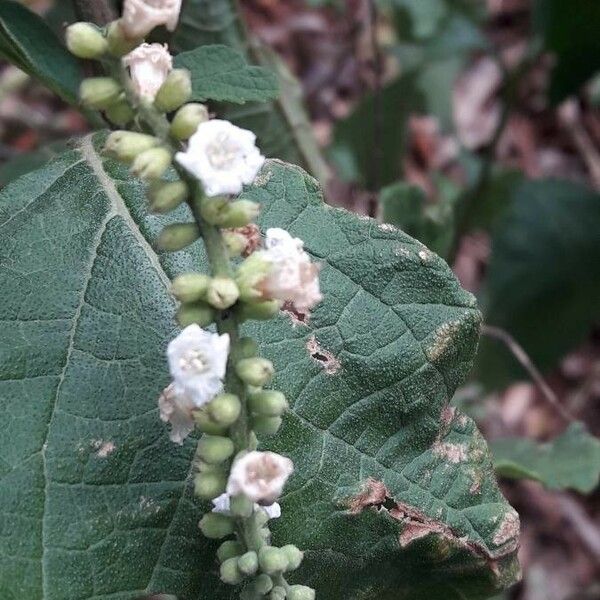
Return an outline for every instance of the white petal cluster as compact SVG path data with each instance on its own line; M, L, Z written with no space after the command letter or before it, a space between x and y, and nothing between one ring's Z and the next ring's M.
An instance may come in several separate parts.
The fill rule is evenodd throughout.
M226 493L224 493L212 500L214 507L212 512L230 515L230 496ZM259 506L256 502L254 506L255 510L261 509L265 512L269 519L275 519L281 517L281 506L275 501L272 505Z
M287 480L293 471L293 464L290 459L272 452L251 451L234 461L228 481L226 491L229 496L243 494L252 501L262 505L272 505L281 494Z
M256 136L250 131L238 127L227 121L214 119L202 123L190 139L187 151L176 154L176 160L202 183L207 196L228 195L236 195L240 193L244 184L252 183L265 161L256 145Z
M194 430L194 424L193 411L196 407L190 396L177 390L176 386L172 383L162 393L158 401L161 421L171 423L170 439L175 443L181 445L186 437Z
M303 241L298 238L294 238L285 230L278 228L270 228L266 233L265 250L260 252L260 256L271 264L271 268L264 285L265 295L271 298L291 303L297 310L307 311L322 300L319 284L319 266L311 262L309 255L303 249Z
M131 78L134 88L138 95L147 100L153 101L158 91L165 81L173 66L173 59L166 45L154 43L152 44L142 44L123 58L123 65L129 68Z
M123 30L128 38L133 39L143 38L156 27L161 25L165 25L169 31L174 31L177 25L181 8L182 0L125 0L124 3L122 17L122 24Z

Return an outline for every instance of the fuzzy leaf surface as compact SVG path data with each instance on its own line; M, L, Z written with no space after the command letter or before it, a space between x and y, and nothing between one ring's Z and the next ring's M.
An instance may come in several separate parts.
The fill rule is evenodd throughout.
M201 538L197 525L202 506L192 498L189 473L196 440L189 438L182 447L171 444L156 407L157 397L169 380L163 350L176 331L167 280L180 271L207 268L201 242L186 251L162 256L152 249L163 224L188 218L183 207L167 218L148 215L140 183L130 178L125 168L101 157L96 143L88 138L76 149L8 186L0 195L0 283L5 299L0 306L0 408L5 416L0 441L0 597L12 600L132 600L147 592L171 593L181 600L232 599L239 593L219 583L214 544ZM284 312L274 321L246 326L278 371L273 385L286 393L292 408L279 435L264 444L292 457L297 467L282 500L284 518L274 522L275 544L292 542L307 550L305 564L293 579L315 586L321 599L483 599L517 578L518 517L499 492L486 444L472 422L447 405L472 365L481 319L472 296L461 289L445 262L399 230L323 205L317 183L299 168L270 160L244 195L262 203L261 227L283 226L304 239L309 252L322 263L323 301L308 320Z

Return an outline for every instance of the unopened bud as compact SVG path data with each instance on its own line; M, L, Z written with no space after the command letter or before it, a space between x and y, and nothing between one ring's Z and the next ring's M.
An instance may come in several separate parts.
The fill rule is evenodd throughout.
M207 435L203 435L198 444L197 453L201 459L210 464L218 464L223 462L230 458L234 452L234 445L231 439L224 437Z
M146 151L136 157L133 162L131 168L131 172L136 176L145 180L149 180L160 179L171 165L172 161L172 156L170 151L162 147L158 147Z
M93 109L103 110L107 108L118 100L122 90L118 82L110 77L94 77L85 79L81 83L79 92L82 104Z
M282 417L254 416L252 420L252 427L257 434L266 435L275 435L278 431L282 423Z
M278 300L268 300L270 301L257 302L250 304L245 303L241 305L238 314L240 320L268 320L276 316L279 312L281 305Z
M66 30L66 43L69 50L72 54L80 58L87 59L96 59L102 57L108 50L108 42L98 27L90 23L82 22L71 24Z
M279 417L288 409L288 403L283 393L276 391L266 390L268 391L261 391L252 395L249 400L249 408L254 414L270 417Z
M223 514L210 512L203 516L199 524L200 529L205 537L212 539L219 539L232 534L235 529L234 521L229 517Z
M171 292L176 298L182 302L194 302L203 299L205 295L211 280L209 276L199 273L186 273L176 277L173 281L171 287Z
M285 600L286 596L286 591L284 587L280 586L275 586L272 590L269 596L269 600Z
M250 551L244 554L238 558L238 567L241 572L245 575L249 576L253 575L257 572L258 568L258 558L256 552Z
M177 223L165 227L161 233L158 240L158 245L160 249L171 252L181 250L196 241L199 237L199 231L195 223Z
M261 574L256 577L253 583L252 587L257 593L265 595L270 592L273 588L273 583L271 578L266 574Z
M236 257L241 255L245 251L247 244L246 238L242 234L232 230L228 231L223 231L222 235L230 257Z
M199 497L210 500L220 495L225 491L226 479L224 475L217 473L200 473L195 476L194 486L195 492Z
M272 268L272 264L257 254L253 254L244 260L237 270L236 277L236 281L240 291L240 299L245 302L257 302L262 301L263 297L262 285Z
M306 586L298 585L293 585L288 589L287 594L287 600L314 600L316 596L315 590Z
M217 557L220 562L223 562L228 559L237 557L241 556L244 552L244 546L240 542L232 540L227 540L221 544L217 551Z
M172 182L158 182L153 186L149 194L151 212L163 214L175 209L185 200L189 192L187 185L181 180Z
M207 409L208 413L213 421L219 425L227 428L237 421L241 413L241 403L238 396L224 393L217 396L208 404Z
M127 99L121 98L117 102L106 109L106 117L114 124L120 127L124 127L134 119L134 112L126 100Z
M153 136L141 133L125 131L115 131L110 134L105 142L104 151L111 156L121 161L128 163L132 162L138 155L145 151L156 147L160 144L160 140Z
M290 544L282 547L280 551L284 552L288 561L288 565L287 570L290 571L296 570L300 565L304 557L304 553L298 549L295 545Z
M263 546L258 553L259 564L262 571L268 574L273 574L285 571L288 565L286 555L279 548L271 546Z
M200 430L204 433L211 435L226 435L227 431L227 428L218 423L213 420L207 411L207 407L202 407L204 408L194 411L194 419Z
M273 364L267 359L255 357L255 358L241 359L236 365L236 373L247 384L259 387L265 385L271 378L274 372Z
M174 69L169 74L157 93L154 102L155 107L162 112L168 113L178 109L189 100L192 94L192 85L190 72L186 69Z
M219 225L225 213L230 200L223 197L216 196L202 199L200 206L200 212L203 219L208 223L214 225Z
M254 503L244 495L240 493L240 495L233 496L230 500L230 510L233 515L237 517L245 518L249 518L252 514L254 510Z
M224 310L234 305L237 301L239 297L239 292L236 284L233 279L224 277L216 277L211 280L206 293L206 299L211 305L218 309Z
M200 124L209 120L209 114L206 106L198 103L189 103L180 108L173 118L170 131L172 136L179 140L188 140L196 131Z
M196 303L182 304L177 311L176 317L179 325L184 328L192 324L197 324L201 327L204 328L213 323L214 323L216 315L214 309L204 303L198 302Z
M141 44L142 39L127 39L120 20L111 22L107 29L107 36L106 36L109 52L114 56L121 57L129 53Z
M243 580L244 576L241 572L238 567L238 558L231 558L225 560L220 567L220 577L223 582L231 585L235 585L239 584Z
M260 204L247 200L237 200L228 202L222 213L218 226L225 228L231 228L244 227L256 219L260 211Z

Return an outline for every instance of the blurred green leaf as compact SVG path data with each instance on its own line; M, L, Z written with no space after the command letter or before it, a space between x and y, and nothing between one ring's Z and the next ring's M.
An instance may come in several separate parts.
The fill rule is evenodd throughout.
M515 188L510 199L511 207L494 229L491 256L485 289L484 312L488 323L506 330L521 344L534 363L543 370L553 367L563 355L584 340L590 328L600 318L600 195L578 184L557 180L525 181ZM481 380L492 386L502 385L524 374L510 353L498 343L483 340L479 356L477 370Z
M557 63L553 71L550 92L551 99L555 102L559 102L573 93L600 69L600 3L596 0L536 0L534 15L535 28L543 37L545 48L556 54Z
M600 480L600 440L590 434L583 423L576 422L571 424L565 432L550 442L539 444L527 438L508 438L495 440L491 445L496 472L501 476L513 479L535 479L551 489L571 489L584 493L590 493L596 488Z
M43 19L22 5L9 0L1 0L0 5L0 55L27 73L37 78L70 104L77 104L78 90L82 76L79 63L68 51L61 41Z
M193 93L192 99L196 101L211 100L241 104L251 101L261 102L276 98L279 92L279 87L275 74L266 68L249 65L241 54L227 46L219 44L198 47L193 50L179 54L175 59L175 65L179 68L186 68L192 73Z

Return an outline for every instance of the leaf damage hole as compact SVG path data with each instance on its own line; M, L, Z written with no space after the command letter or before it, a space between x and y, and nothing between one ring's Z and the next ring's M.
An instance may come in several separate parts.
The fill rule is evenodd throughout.
M294 328L301 325L307 326L310 319L310 315L308 312L297 309L291 302L287 302L283 305L282 310L290 319Z
M314 336L311 336L307 342L306 347L312 359L320 365L328 375L332 375L337 373L341 367L339 360L330 352L321 347Z

